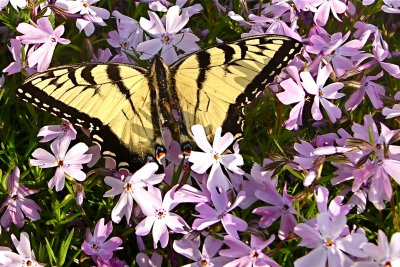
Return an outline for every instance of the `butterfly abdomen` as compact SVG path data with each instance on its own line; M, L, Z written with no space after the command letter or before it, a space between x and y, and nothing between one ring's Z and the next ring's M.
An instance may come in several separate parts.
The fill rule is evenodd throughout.
M158 57L156 57L153 62L149 72L152 103L152 109L154 113L153 119L157 121L161 133L163 128L168 128L170 131L173 139L179 141L182 137L180 129L180 123L182 120L180 108L177 101L177 95L172 86L171 72L168 65L167 65ZM155 140L156 143L160 143L160 140Z

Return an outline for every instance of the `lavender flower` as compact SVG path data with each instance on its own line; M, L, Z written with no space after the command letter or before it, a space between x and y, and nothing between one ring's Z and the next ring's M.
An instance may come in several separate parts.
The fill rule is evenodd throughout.
M150 185L154 185L159 183L164 179L164 174L154 174L158 169L158 165L155 163L148 163L133 174L126 177L122 177L122 179L118 179L110 176L105 177L104 182L112 188L104 194L104 198L105 197L113 196L121 194L121 196L114 208L111 214L112 221L116 223L120 222L124 215L129 223L133 207L133 200L137 200L139 197L137 190L146 186Z
M87 37L93 34L95 28L94 23L97 25L104 26L106 25L103 19L109 19L110 15L109 11L105 9L93 6L92 5L100 0L57 0L56 5L64 9L69 13L73 14L78 13L84 16L76 20L76 26L80 32L84 30Z
M360 83L360 87L352 94L345 104L345 108L350 111L352 111L360 104L363 99L366 93L372 104L375 109L379 109L383 107L382 99L385 95L385 90L383 86L372 81L379 79L383 76L383 72L381 72L374 76L367 76L363 77Z
M315 81L309 72L305 72L299 73L302 81L303 88L310 94L314 96L313 104L311 110L314 120L321 120L323 117L319 105L322 105L326 111L331 122L333 123L341 117L341 110L336 106L327 100L342 98L345 94L337 92L345 85L338 82L334 83L324 86L331 72L330 67L327 65L318 71L317 79Z
M168 228L177 233L186 233L189 228L185 221L177 214L170 212L177 204L173 200L171 196L171 190L166 193L163 200L159 189L152 187L148 187L148 191L141 189L140 197L137 201L143 213L147 217L143 220L135 227L137 235L144 236L149 234L152 227L153 229L152 233L154 246L155 250L159 241L163 249L167 246L169 238Z
M365 243L361 244L361 249L370 257L370 261L360 261L352 265L352 267L369 267L392 266L400 266L400 233L396 233L392 235L390 245L385 234L382 230L378 230L378 244L376 245L372 243Z
M145 253L141 252L137 254L136 258L136 262L139 266L140 267L157 267L162 266L162 261L163 259L161 255L156 252L154 252L150 259Z
M105 226L104 222L104 218L101 218L96 224L93 236L88 227L86 233L86 238L81 247L81 248L86 254L91 256L95 258L100 258L103 260L109 260L113 257L113 252L123 248L119 246L122 244L122 240L118 237L113 237L108 240L107 239L111 233L113 229L112 223L110 220Z
M43 17L37 20L37 25L34 26L26 23L20 23L17 28L17 31L21 32L24 36L17 36L17 40L24 44L35 44L33 45L42 44L31 53L28 58L28 64L30 68L37 64L37 69L40 73L45 70L49 67L53 53L57 43L65 44L69 44L70 41L60 37L64 32L64 26L59 26L54 30L48 18L47 17Z
M281 266L272 259L262 252L268 245L272 243L274 239L273 235L267 240L265 241L261 238L251 234L250 246L232 236L229 235L224 237L225 244L229 246L229 249L221 250L219 254L226 257L237 258L223 266L226 267L232 267L241 266L256 267L260 266L271 267L278 267Z
M228 257L216 256L223 244L221 240L216 239L210 235L205 238L202 251L199 250L200 240L199 238L195 239L183 238L179 240L174 241L173 247L175 251L184 256L196 262L189 264L181 266L183 267L188 267L203 266L201 267L223 266L231 260Z
M18 253L19 254L9 251L5 251L4 254L5 258L11 260L8 261L6 266L10 266L43 267L45 266L36 261L35 255L31 247L28 234L25 232L21 232L20 236L20 240L17 239L13 233L11 236L12 241Z
M230 235L234 236L235 238L239 238L237 231L243 231L247 228L247 224L244 220L240 218L230 214L230 212L240 204L245 198L244 192L239 192L236 199L233 203L229 203L228 199L227 192L223 192L220 194L216 193L212 196L213 202L215 209L204 203L200 203L194 208L201 214L196 215L197 219L194 220L192 228L196 230L202 230L216 223L221 222L226 232Z
M6 228L10 227L11 223L15 224L19 228L24 227L24 215L28 218L33 221L39 220L40 216L39 212L41 209L34 201L27 198L27 196L34 194L38 192L38 190L30 189L19 183L20 171L18 167L15 167L12 173L9 177L7 183L7 187L9 194L5 201L0 208L0 211L6 208L6 210L3 215L1 219L1 225Z
M55 125L45 126L40 129L38 135L36 136L40 136L44 137L38 142L47 142L55 139L56 140L62 139L65 136L71 139L71 140L75 140L76 139L76 135L77 133L72 124L65 120L62 120L61 124L59 125Z
M65 173L78 181L82 181L86 179L86 174L80 170L84 167L81 165L90 162L92 155L90 154L85 154L88 149L87 145L83 143L79 143L74 146L67 152L69 146L71 141L72 140L68 137L54 141L51 145L51 150L54 155L41 148L36 149L31 155L36 159L30 159L31 165L40 167L41 168L48 168L57 167L55 174L49 182L48 184L49 188L53 188L55 186L56 191L60 191L64 188L65 180Z
M294 263L295 267L306 267L310 266L321 267L343 267L348 266L353 262L346 253L358 257L364 257L368 256L364 252L360 250L360 245L367 241L366 237L359 233L352 233L345 236L341 236L347 220L345 216L339 216L331 218L328 213L323 213L318 215L317 220L317 230L307 224L303 223L297 225L294 230L296 234L303 238L299 245L313 249L309 254L298 259Z
M151 58L161 50L161 56L165 63L169 65L178 60L178 56L176 52L175 47L187 53L193 52L199 49L198 45L195 43L199 40L196 36L189 32L178 33L187 24L189 17L187 13L179 14L180 9L179 6L174 6L169 8L166 17L166 27L164 27L163 23L157 15L153 12L148 12L150 20L143 18L140 19L140 25L150 36L154 38L143 42L138 45L136 50L143 53L139 59L147 59Z
M270 186L265 186L262 190L258 190L254 193L259 199L272 205L272 206L259 207L253 210L253 214L261 215L262 217L259 223L260 226L266 228L268 227L281 216L280 226L278 234L278 237L282 240L288 237L289 233L292 232L297 222L293 215L298 213L293 207L294 201L293 197L287 194L286 183L283 190L283 197L276 191L276 189Z
M293 66L290 66L285 69L293 78L286 79L279 84L285 91L276 94L277 98L285 105L289 105L292 104L297 103L290 112L289 119L285 123L287 129L292 130L297 130L302 124L302 119L303 109L306 101L309 97L307 98L300 80L299 72L297 68Z
M347 9L347 8L346 4L339 0L324 0L320 1L312 1L317 4L314 6L319 6L317 10L317 8L312 8L311 11L315 12L314 21L317 25L321 26L325 26L328 20L330 11L331 11L333 15L337 20L341 21L338 15L344 13Z

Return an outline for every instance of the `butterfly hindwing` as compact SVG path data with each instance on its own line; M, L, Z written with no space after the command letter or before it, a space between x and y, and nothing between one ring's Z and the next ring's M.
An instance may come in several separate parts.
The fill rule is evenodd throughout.
M104 152L109 155L115 154L118 162L126 161L131 162L144 159L146 154L151 153L152 143L161 134L155 130L152 119L151 108L152 104L149 95L150 94L146 70L129 65L119 64L80 64L53 68L43 73L38 73L28 78L18 90L18 96L30 103L61 118L65 118L75 125L84 127L91 130L92 137L100 143Z
M301 43L289 37L273 35L264 35L245 38L235 42L217 45L211 48L196 52L175 63L171 68L176 93L182 110L184 125L189 126L197 124L201 124L206 128L207 134L213 134L217 127L222 126L223 130L236 134L240 133L242 121L242 109L245 104L252 101L258 93L264 90L267 84L271 83L275 77L301 49Z

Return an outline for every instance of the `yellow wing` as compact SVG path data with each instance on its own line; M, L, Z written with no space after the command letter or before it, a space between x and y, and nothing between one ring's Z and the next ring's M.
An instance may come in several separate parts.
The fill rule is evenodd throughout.
M151 112L152 106L148 81L145 70L134 66L121 64L80 64L53 68L43 73L38 73L28 78L18 90L18 96L30 103L61 118L65 118L76 125L91 129L92 137L100 143L104 153L118 158L132 162L143 160L146 154L154 152L153 144L160 135L158 121L155 128Z
M184 124L187 128L196 124L201 124L205 127L208 134L213 134L216 128L222 126L223 130L236 134L241 133L241 126L243 122L242 111L244 104L253 100L258 93L265 89L266 85L272 82L275 77L301 49L301 43L289 37L273 35L264 35L245 38L235 42L223 44L191 54L176 63L171 67L174 83L172 88L176 90L184 120Z

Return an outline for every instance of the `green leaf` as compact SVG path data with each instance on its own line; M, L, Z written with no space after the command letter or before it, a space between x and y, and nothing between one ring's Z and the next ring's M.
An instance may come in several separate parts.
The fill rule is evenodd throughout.
M57 262L57 261L56 257L52 249L52 247L49 242L47 238L45 236L46 246L50 262L51 265L55 265L53 264Z
M57 264L58 266L62 266L64 264L67 254L74 232L74 228L72 228L72 229L67 238L67 239L62 241L61 246L59 252L58 262Z

